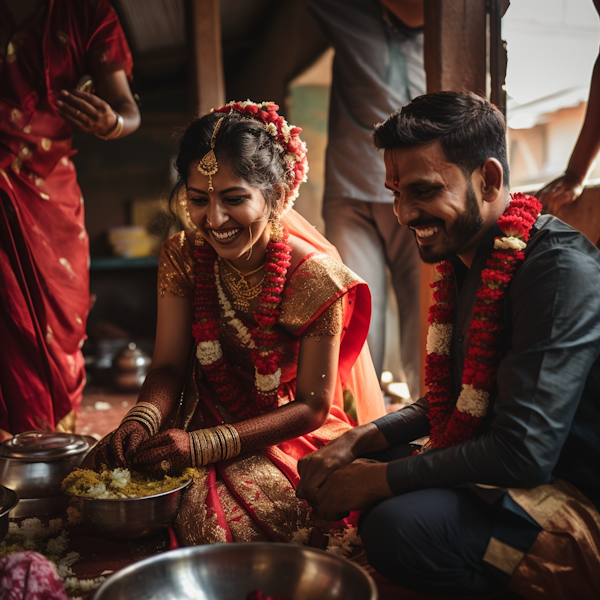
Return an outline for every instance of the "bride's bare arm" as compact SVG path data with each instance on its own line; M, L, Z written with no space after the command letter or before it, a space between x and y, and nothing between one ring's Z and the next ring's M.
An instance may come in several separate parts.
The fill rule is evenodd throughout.
M339 357L340 335L333 336L305 337L301 340L298 365L296 400L264 415L236 423L235 427L241 439L242 453L273 445L300 436L315 430L325 423L333 400L337 376L337 368Z

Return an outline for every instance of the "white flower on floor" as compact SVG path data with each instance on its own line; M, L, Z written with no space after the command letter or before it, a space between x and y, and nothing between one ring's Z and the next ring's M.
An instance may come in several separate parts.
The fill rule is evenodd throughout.
M59 577L63 580L68 577L70 577L74 576L74 573L70 566L66 565L62 565L57 563L57 570Z
M68 543L68 539L65 533L61 533L58 537L49 539L46 546L46 550L47 554L59 556L66 550Z
M356 528L349 528L340 532L334 532L329 534L329 541L326 551L335 554L347 557L351 554L354 547L358 545L362 545L362 539L358 536Z
M20 529L19 533L27 540L33 540L43 537L45 529L39 518L31 518L25 519L21 522Z
M67 577L74 576L71 566L80 559L80 553L72 551L68 553L63 557L56 561L58 574L63 580Z
M18 524L14 522L10 521L12 522L9 522L8 535L17 535L20 533L20 529Z
M61 518L57 518L55 519L51 519L48 524L49 532L53 534L59 532L63 530L63 522Z
M298 545L307 545L309 541L312 529L304 528L298 530L294 532L290 541L292 543Z
M64 582L65 590L70 594L74 592L81 592L86 593L96 589L105 581L105 577L100 577L92 579L78 579L75 577L67 577Z

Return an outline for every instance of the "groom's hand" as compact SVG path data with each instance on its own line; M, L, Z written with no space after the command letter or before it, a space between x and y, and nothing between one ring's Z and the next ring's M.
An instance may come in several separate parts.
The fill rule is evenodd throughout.
M332 473L318 490L315 504L320 517L329 521L336 521L348 515L351 511L362 510L377 502L394 496L387 482L387 463L363 459L357 459L351 464Z
M356 457L353 452L353 442L352 437L354 430L350 431L320 449L305 456L298 461L298 472L301 478L296 493L297 497L305 499L311 503L316 503L317 494L320 488L331 474L335 471L345 467L352 463Z

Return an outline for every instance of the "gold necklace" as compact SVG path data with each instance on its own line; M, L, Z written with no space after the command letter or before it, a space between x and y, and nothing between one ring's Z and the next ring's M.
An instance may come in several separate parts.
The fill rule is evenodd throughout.
M234 307L238 311L245 313L249 311L251 301L260 295L266 274L263 275L258 283L251 287L245 278L257 273L264 268L266 263L251 272L243 273L226 260L219 257L221 265L226 264L228 268L222 268L221 270L223 281L232 298Z

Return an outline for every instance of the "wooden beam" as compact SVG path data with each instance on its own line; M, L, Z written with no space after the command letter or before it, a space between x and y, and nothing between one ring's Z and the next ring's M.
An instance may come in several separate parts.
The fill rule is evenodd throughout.
M424 0L424 58L428 93L439 91L472 91L485 97L487 84L487 57L486 4L485 0ZM422 263L420 304L421 318L421 395L426 394L425 379L425 361L428 326L428 309L432 302L431 285L436 275L435 266Z
M425 24L424 28L425 44L425 66L427 78L427 91L472 91L485 97L487 84L486 74L487 66L486 13L486 0L425 0L424 5Z
M191 49L191 99L192 111L197 115L205 114L212 108L217 108L225 104L225 91L222 52L219 0L188 0L188 16L189 38Z

